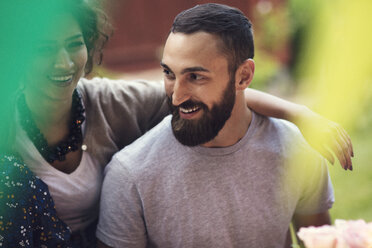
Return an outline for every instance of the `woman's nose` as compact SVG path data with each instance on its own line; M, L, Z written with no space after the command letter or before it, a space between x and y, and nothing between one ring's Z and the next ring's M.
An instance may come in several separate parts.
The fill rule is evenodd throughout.
M63 48L64 49L59 49L61 50L57 53L55 62L54 67L56 69L71 69L73 65L73 61L72 61L68 52Z

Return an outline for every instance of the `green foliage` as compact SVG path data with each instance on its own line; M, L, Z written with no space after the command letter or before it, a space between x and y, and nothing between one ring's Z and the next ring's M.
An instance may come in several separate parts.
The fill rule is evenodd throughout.
M267 83L275 74L279 69L280 65L277 61L273 59L273 57L269 54L262 50L257 50L256 53L255 60L254 58L256 68L254 78L252 82L252 88L259 89L264 89L267 87Z
M340 170L339 164L335 164L334 167L329 168L334 187L336 200L334 206L331 210L331 215L333 220L338 219L363 219L367 221L372 221L372 175L370 154L372 145L372 134L367 129L352 136L353 145L355 156L353 160L353 170L352 172Z

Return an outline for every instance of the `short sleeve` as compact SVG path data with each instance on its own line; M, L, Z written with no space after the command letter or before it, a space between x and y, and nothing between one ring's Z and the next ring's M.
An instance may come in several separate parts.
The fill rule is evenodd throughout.
M134 248L146 247L146 232L140 197L136 185L133 181L127 169L114 157L105 170L105 176L101 196L99 221L96 234L97 238L104 243L112 247L123 247Z
M302 190L302 193L296 208L295 214L310 215L324 212L331 208L334 202L334 196L333 189L330 177L328 173L327 164L324 158L321 158L317 153L316 155L303 161L304 165L301 172L299 172L298 177L301 173L302 180L303 182L301 186ZM310 154L315 155L315 152Z

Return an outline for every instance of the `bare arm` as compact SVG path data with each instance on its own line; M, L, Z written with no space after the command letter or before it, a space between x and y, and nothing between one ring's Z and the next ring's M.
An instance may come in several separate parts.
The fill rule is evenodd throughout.
M312 215L295 215L293 218L293 222L294 226L297 231L302 227L314 226L331 225L331 219L328 211L325 211L325 212Z
M307 108L306 106L293 103L277 97L249 88L245 92L245 96L248 107L263 115L284 119L292 122L296 124L309 144L320 153L332 164L334 164L334 158L331 152L333 152L340 162L341 166L346 170L348 169L352 170L352 164L351 157L353 157L353 150L351 140L348 134L340 125L325 118Z
M328 211L325 212L312 215L295 215L293 218L293 223L296 233L298 232L301 227L315 226L316 227L326 225L331 225L331 219ZM299 238L298 241L302 246L303 244Z

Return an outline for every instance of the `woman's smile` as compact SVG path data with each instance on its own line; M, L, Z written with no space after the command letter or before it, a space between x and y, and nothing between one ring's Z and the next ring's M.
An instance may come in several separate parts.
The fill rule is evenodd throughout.
M58 75L48 76L48 78L51 82L60 87L66 87L70 85L73 81L74 74L67 74L65 75Z

